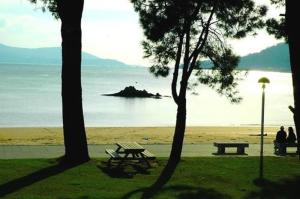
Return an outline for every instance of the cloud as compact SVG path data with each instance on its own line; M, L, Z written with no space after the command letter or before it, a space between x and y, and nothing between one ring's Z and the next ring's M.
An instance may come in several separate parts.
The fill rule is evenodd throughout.
M258 31L256 36L249 36L245 38L242 39L228 40L228 43L232 46L235 53L241 56L248 55L248 54L258 52L268 47L274 46L275 45L281 42L285 42L282 40L283 39L279 40L273 37L275 36L270 35L263 30L259 30L261 31Z
M83 41L83 48L84 50L100 57L107 58L117 59L127 63L145 65L148 63L143 58L143 51L140 44L143 38L143 31L139 24L138 14L134 10L132 4L127 0L112 0L108 1L100 0L86 0L84 10L82 22Z
M85 0L82 22L83 41L83 49L100 57L118 59L127 63L138 64L144 64L148 63L142 57L144 53L140 44L143 38L143 31L139 24L139 19L138 14L134 11L133 6L129 0ZM61 41L60 34L60 20L54 20L49 12L43 13L39 7L30 3L28 0L0 0L0 43L22 47L36 47L59 46ZM258 51L268 46L274 45L277 41L273 38L265 33L261 33L255 38L251 37L244 40L234 41L230 42L238 54L242 55ZM268 3L270 0L255 0L260 4ZM271 10L274 16L278 15L278 11Z
M55 46L59 45L60 41L60 26L59 22L52 19L34 17L29 15L15 15L11 14L11 15L6 14L4 15L0 14L1 19L5 20L5 25L0 30L0 42L3 43L14 46L25 47L36 47Z
M123 11L121 12L128 11L133 11L133 7L129 0L108 0L110 1L104 0L86 0L85 3L84 8L85 10L94 11Z
M0 19L0 28L1 28L5 27L6 23L6 21L4 19Z
M143 64L142 55L142 48L140 44L143 38L143 33L141 28L137 24L133 23L114 22L104 21L83 21L82 26L83 49L98 56L106 58L111 58L118 59L127 63L138 64Z

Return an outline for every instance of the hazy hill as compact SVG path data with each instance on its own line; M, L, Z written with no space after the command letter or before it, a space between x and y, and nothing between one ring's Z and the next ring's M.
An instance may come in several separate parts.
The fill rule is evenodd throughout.
M280 43L280 44L267 48L257 53L250 54L241 58L239 66L240 69L261 70L275 71L290 72L290 65L289 52L288 45L284 43Z
M238 69L245 70L256 70L271 71L290 72L290 67L289 52L288 45L284 43L280 43L280 44L267 48L259 52L251 54L241 57ZM210 62L209 61L205 61L201 63L204 68L210 68L211 66Z
M57 47L41 48L24 48L12 47L0 44L0 63L21 64L30 64L61 65L61 48ZM91 65L108 66L112 67L119 66L117 67L124 66L129 66L117 60L107 59L103 59L90 54L83 51L82 56L82 61L83 65Z
M290 72L290 66L288 45L283 43L267 48L257 53L250 54L241 58L240 63L238 68L242 70L260 70L271 71ZM50 65L48 64L61 65L61 48L57 47L49 48L36 48L32 49L28 48L22 48L12 47L0 44L0 63L23 64L41 64ZM103 59L85 52L83 52L82 55L83 65L92 65L101 66L118 67L131 66L119 61L110 59ZM209 68L211 64L207 61L203 61L203 67Z

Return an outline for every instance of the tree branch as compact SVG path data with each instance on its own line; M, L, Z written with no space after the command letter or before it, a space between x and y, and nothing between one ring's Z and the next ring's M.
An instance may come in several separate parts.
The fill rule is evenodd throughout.
M185 42L185 50L184 55L185 53L184 59L184 63L182 75L182 79L183 79L185 74L187 73L189 64L189 60L190 44L190 31L191 23L190 19L187 19L184 31L186 33Z
M222 36L222 34L216 30L212 28L209 28L210 33L214 35L217 40L222 44L223 47L224 45L223 46L224 41L224 39L223 37L223 41L220 36Z
M178 37L180 37L180 40L178 44L178 47L176 55L176 60L173 74L172 85L171 83L172 96L176 104L178 104L178 101L177 86L178 72L180 63L182 50L183 40L184 34L182 34Z
M206 42L208 36L210 24L211 21L216 8L216 4L215 4L211 12L208 20L206 24L204 36L204 38L202 40L201 45L199 44L200 46L194 50L192 58L193 58L193 59L190 66L188 73L188 78L189 78L192 72L195 67L195 64L197 60L198 56L202 50L204 46L204 45ZM202 34L204 31L202 31L198 41L199 41L200 44L201 38L203 36Z

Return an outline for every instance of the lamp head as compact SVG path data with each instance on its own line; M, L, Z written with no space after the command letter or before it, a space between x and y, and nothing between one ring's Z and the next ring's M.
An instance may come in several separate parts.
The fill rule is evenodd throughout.
M263 88L265 88L265 84L270 83L269 79L265 77L263 77L259 79L258 82L259 83L261 83Z

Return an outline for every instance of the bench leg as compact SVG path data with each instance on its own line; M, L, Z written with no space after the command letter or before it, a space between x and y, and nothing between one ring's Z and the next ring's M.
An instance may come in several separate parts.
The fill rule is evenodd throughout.
M219 146L218 149L218 154L224 154L225 152L225 147Z
M148 168L151 168L151 165L147 158L147 157L142 154L141 155L141 160L146 163L146 164Z
M244 147L237 147L237 154L245 154L245 151Z

